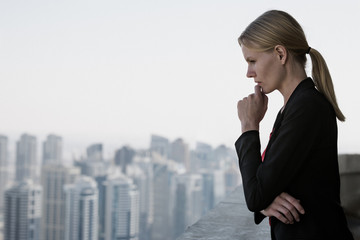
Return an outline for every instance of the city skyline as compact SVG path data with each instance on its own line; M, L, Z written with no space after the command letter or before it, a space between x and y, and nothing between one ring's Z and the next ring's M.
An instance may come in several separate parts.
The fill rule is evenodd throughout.
M117 150L113 159L105 159L103 155L103 144L93 143L85 148L86 155L74 160L71 165L64 166L60 158L63 154L63 137L51 133L44 139L39 139L34 135L22 134L17 142L17 150L15 171L6 170L11 176L4 185L8 187L0 192L1 197L6 196L4 209L0 207L0 234L0 239L17 238L17 233L21 234L21 239L35 239L60 240L65 239L102 240L120 238L136 240L167 239L179 236L185 228L195 222L238 185L240 181L239 171L234 171L236 163L234 150L222 146L214 148L204 143L198 143L195 149L191 150L183 140L177 139L173 141L161 136L152 135L148 148L137 150L125 146ZM1 135L0 163L5 162L8 151L7 136ZM180 211L188 214L178 216L173 214ZM36 155L42 161L33 160ZM21 209L15 207L21 202ZM184 223L177 227L176 222ZM18 172L23 172L20 179ZM41 158L37 152L43 153ZM24 223L21 227L17 222ZM23 213L20 217L19 211ZM3 219L1 214L5 214Z
M155 134L148 135L148 146L137 148L132 145L126 144L122 145L118 144L113 144L107 145L107 142L95 141L80 142L74 146L71 146L62 135L51 133L40 137L35 134L30 134L25 132L14 138L10 138L8 135L0 133L1 138L6 138L6 146L7 154L6 158L7 162L7 166L11 168L15 167L17 155L16 156L17 144L24 136L33 138L35 145L36 154L35 159L37 165L42 165L47 154L45 150L50 139L60 139L61 142L55 142L52 144L57 144L59 148L52 148L51 151L61 156L61 158L53 159L52 163L64 164L66 165L73 164L74 161L83 159L89 157L89 148L97 147L101 147L101 152L103 160L107 161L111 160L116 162L117 155L119 151L129 147L129 150L134 151L150 150L156 151L156 149L152 149L152 141L154 137L164 139L168 141L170 147L175 147L179 141L186 145L187 151L194 151L199 145L207 145L213 149L223 146L232 149L235 153L235 149L230 146L223 144L216 145L214 146L207 142L203 141L195 141L195 144L190 145L186 138L179 136L173 139L171 139L166 136Z

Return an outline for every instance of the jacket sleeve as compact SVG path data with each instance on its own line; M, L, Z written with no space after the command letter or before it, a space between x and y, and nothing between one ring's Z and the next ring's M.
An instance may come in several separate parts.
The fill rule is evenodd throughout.
M267 150L264 162L261 161L259 132L255 131L249 131L242 134L235 144L239 160L239 165L242 177L244 192L247 205L250 211L258 212L268 207L277 196L286 190L306 162L308 156L316 141L324 112L313 104L308 100L301 99L302 101L292 105L284 115L280 128L276 130L276 136L272 139L272 144Z

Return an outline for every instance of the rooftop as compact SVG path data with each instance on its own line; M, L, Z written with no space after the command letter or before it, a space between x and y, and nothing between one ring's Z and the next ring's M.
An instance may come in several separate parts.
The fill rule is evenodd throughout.
M184 234L176 240L188 240L192 239L203 240L227 240L242 239L240 240L254 239L261 240L270 239L270 229L268 221L264 220L260 225L255 225L253 217L253 213L248 210L245 201L242 187L238 186L225 200L220 203L206 215L193 225L187 228ZM355 240L360 240L360 218L348 216L348 220L349 226L354 236Z

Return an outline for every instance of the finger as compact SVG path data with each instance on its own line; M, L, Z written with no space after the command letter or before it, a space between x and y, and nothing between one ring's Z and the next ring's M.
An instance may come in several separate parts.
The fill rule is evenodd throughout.
M287 218L293 221L294 219L298 222L300 221L300 217L298 212L296 208L290 203L286 200L284 198L283 207L287 210L284 212L282 212Z
M296 210L302 214L306 213L305 212L305 211L301 204L300 205L300 200L296 199L290 195L284 192L285 193L280 194L281 197L285 199L296 208Z
M255 85L254 90L255 91L255 95L260 96L262 95L261 88L259 85Z
M283 206L278 206L277 208L277 212L278 210L289 222L289 223L293 224L294 222L294 217L292 213L287 207Z
M269 209L271 216L273 216L275 217L282 222L286 224L288 224L293 223L293 219L291 215L292 214L285 214L290 212L285 208L280 205L275 204L274 206Z
M272 215L273 216L277 218L279 220L285 224L289 224L291 223L284 215L279 212L273 212Z

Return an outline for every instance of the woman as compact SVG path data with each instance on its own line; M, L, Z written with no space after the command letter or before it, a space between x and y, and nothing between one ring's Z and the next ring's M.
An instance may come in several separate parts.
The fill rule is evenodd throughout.
M266 216L270 217L271 233L272 239L353 239L352 235L348 228L345 216L340 203L340 182L337 158L337 125L336 118L343 122L345 118L337 104L331 77L324 59L318 51L309 47L303 31L298 22L290 15L282 11L271 10L263 14L248 26L238 39L248 65L247 78L253 78L256 84L254 93L238 102L238 115L241 122L242 134L235 144L239 160L240 170L242 175L245 197L249 210L255 212L255 222L259 224ZM266 94L279 90L284 99L284 104L277 117L266 150L260 155L259 124L266 112L268 100ZM307 53L312 59L312 78L306 77L305 66Z

